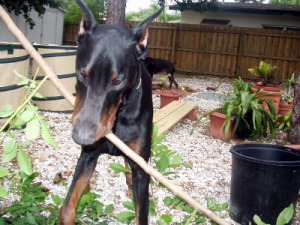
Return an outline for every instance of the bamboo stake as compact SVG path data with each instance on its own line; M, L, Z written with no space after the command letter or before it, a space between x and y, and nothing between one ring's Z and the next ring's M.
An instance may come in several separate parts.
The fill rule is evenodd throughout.
M221 225L229 225L231 224L225 221L220 218L210 210L204 207L196 201L178 186L177 186L172 183L160 173L151 167L143 158L138 155L132 150L116 136L112 133L108 133L105 137L118 147L122 152L134 161L147 173L152 176L167 187L176 195L180 197L201 213L202 213L214 220L217 223ZM74 105L75 100L73 96L68 92L60 82L56 75L46 62L30 43L24 35L18 28L14 23L9 16L5 11L1 5L0 7L0 16L8 28L14 35L28 52L36 62L39 66L45 73L46 77L49 78L54 85L69 102Z

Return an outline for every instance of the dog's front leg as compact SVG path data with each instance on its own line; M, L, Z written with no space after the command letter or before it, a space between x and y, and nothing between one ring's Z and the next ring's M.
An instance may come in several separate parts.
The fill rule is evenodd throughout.
M129 161L132 171L132 182L133 186L132 186L135 205L136 219L136 224L139 225L146 225L148 224L149 202L149 186L150 176L142 169L136 164Z
M59 212L59 225L73 225L75 220L75 211L77 203L81 195L88 183L95 169L95 168L99 154L94 147L90 146L85 146L87 147L82 147L82 151L76 167L72 183L69 191L64 203Z

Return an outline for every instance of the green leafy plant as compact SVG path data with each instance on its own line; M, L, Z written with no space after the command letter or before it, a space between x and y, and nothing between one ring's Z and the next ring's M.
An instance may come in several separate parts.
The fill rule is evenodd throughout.
M8 176L9 172L6 168L0 166L0 182L7 174ZM2 196L2 198L7 196L8 194L4 187L3 188L2 184L0 184L0 199Z
M233 137L241 121L251 130L251 134L259 138L265 137L267 134L267 130L269 130L271 138L275 138L276 134L276 128L275 124L276 114L276 108L273 102L269 99L261 99L261 97L273 94L272 92L261 95L262 89L258 89L254 94L251 89L252 84L244 82L240 77L232 80L231 84L233 88L233 91L228 93L225 97L225 103L218 108L213 110L206 113L201 117L198 120L195 124L193 130L198 124L202 118L217 110L221 110L222 113L226 115L226 117L222 127L225 136L227 136L229 129L231 125L231 118L235 115L236 119L234 126L233 131L228 139ZM266 110L263 104L265 100L269 106L270 112ZM248 122L245 118L246 114L251 114L251 118Z
M263 61L260 61L259 65L256 67L249 68L248 71L252 74L259 79L258 84L261 85L266 85L271 84L273 83L275 79L275 75L270 73L273 72L276 68L276 66L272 66L272 65L267 63Z
M290 205L281 212L277 218L276 223L276 225L284 225L289 223L293 216L294 212L294 206L292 202ZM258 215L256 215L253 217L253 221L258 225L271 225L269 224L264 223ZM251 225L251 222L248 223Z
M159 77L158 79L165 82L168 78L169 76L170 78L171 74L167 74L167 75Z
M166 84L166 80L172 75L170 74L168 74L164 76L160 76L158 79L162 81L164 83L162 85L166 88L168 87L164 84Z
M277 123L276 127L281 130L286 131L288 131L290 129L291 125L290 121L292 113L292 110L289 110L286 115L277 115L276 120Z
M27 88L27 92L22 102L21 106L16 109L9 105L4 106L4 107L0 112L0 117L10 117L0 130L1 133L7 128L6 132L3 138L0 142L0 144L4 143L3 146L2 162L7 163L11 161L15 158L17 159L18 165L21 171L28 175L32 175L32 165L26 152L24 149L24 147L33 143L36 139L40 137L42 138L51 145L56 148L58 148L58 146L51 136L49 126L42 116L38 111L38 108L30 103L30 98L34 96L40 98L44 97L37 91L41 85L37 85L37 83L35 80L36 74L32 80L27 78L20 74L16 71L14 71L15 74L23 80L17 84L20 85L25 85L25 88ZM12 130L12 126L18 129L25 127L25 133L26 141L18 141L15 134ZM8 194L1 185L0 188L0 196L4 197ZM28 98L29 92L31 94ZM43 83L44 81L40 82Z
M86 188L79 200L78 203L76 210L76 219L75 223L86 224L95 224L96 221L100 224L108 224L107 222L111 221L112 219L110 218L114 218L116 217L112 214L114 209L114 205L110 204L106 206L102 203L97 200L100 196L94 193L88 192L88 189ZM105 218L105 222L99 222L100 217L101 218ZM88 222L91 220L93 222ZM63 203L62 199L61 202Z
M10 178L12 181L11 191L18 196L19 196L19 200L15 200L9 207L5 207L0 214L0 224L14 224L18 225L41 224L53 224L57 221L58 213L58 206L53 204L45 205L45 200L49 193L44 192L42 187L38 184L32 184L33 180L38 176L38 173L32 173L31 175L27 175L22 172L17 175L13 174ZM48 211L48 217L45 217L42 212Z
M168 171L168 169L182 166L186 167L190 167L191 165L186 163L182 163L181 161L181 157L174 151L170 150L167 145L161 144L160 144L166 136L164 135L166 134L157 135L158 133L158 129L157 125L153 122L152 133L152 149L151 158L155 163L154 168L161 172L164 176L168 176L175 173Z
M21 172L17 175L12 173L10 179L12 183L10 191L19 197L10 206L4 207L0 214L0 224L29 225L51 225L58 224L58 217L59 209L65 200L56 195L48 193L50 191L42 187L40 183L34 183L34 179L39 176L37 172L35 172L30 175ZM77 206L75 224L93 224L101 218L105 221L97 223L104 225L106 224L114 218L112 212L114 208L113 205L103 206L105 205L96 200L100 195L88 192L85 190L80 199ZM54 203L46 203L46 199L49 195Z
M163 201L165 205L169 207L173 207L177 209L180 209L185 212L188 213L181 222L180 225L187 225L191 223L195 224L208 222L208 217L196 211L193 207L189 206L186 202L179 197L177 196L173 196L175 197L165 197ZM207 204L207 208L213 211L217 212L224 211L228 211L228 203L219 204L215 199L212 199L206 198Z
M268 127L270 131L271 138L275 138L275 133L276 129L275 125L274 120L276 116L276 109L274 103L269 99L263 101L260 97L269 95L269 93L261 95L262 90L258 90L254 93L252 93L250 84L245 82L240 78L236 78L232 83L234 90L233 92L228 94L224 104L222 107L222 113L226 114L226 118L222 128L226 137L230 126L230 121L232 116L236 114L237 118L233 130L231 137L235 132L241 120L242 120L250 127L248 123L243 117L248 113L252 113L252 120L251 120L253 128L252 130L252 134L260 138L265 137L267 134ZM267 101L271 114L267 112L263 104L264 101Z
M283 92L283 94L281 96L281 101L283 101L287 103L291 103L293 98L292 91L292 86L295 82L294 72L291 77L291 78L288 79L284 81L281 85Z

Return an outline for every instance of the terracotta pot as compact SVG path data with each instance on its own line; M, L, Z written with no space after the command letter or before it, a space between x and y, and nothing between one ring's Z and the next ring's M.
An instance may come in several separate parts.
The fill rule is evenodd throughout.
M213 112L210 115L209 113L210 123L210 135L216 138L222 139L223 140L227 140L230 136L233 130L234 125L233 124L233 118L231 118L231 124L226 137L225 138L224 133L222 127L222 126L226 118L226 115L220 112L222 111L220 110ZM235 137L234 135L233 139Z
M173 101L177 101L181 95L180 93L176 91L167 90L163 90L161 91L160 92L160 108L161 108L167 105Z
M280 101L279 107L279 111L278 114L283 115L283 116L286 115L289 110L293 109L293 104L292 102L288 103L284 102L285 101Z
M281 89L282 91L281 87L275 86L269 86L255 85L252 89L253 92L255 92L259 89L263 89L260 94L265 94L271 92L276 92L280 93L280 94L273 94L261 97L261 99L271 99L273 102L276 108L276 112L278 113L279 109L279 104L281 95ZM269 108L267 102L263 102L263 104L266 110L269 111Z

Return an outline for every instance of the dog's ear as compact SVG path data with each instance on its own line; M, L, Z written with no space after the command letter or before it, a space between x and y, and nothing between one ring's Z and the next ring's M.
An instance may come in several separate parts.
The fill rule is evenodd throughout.
M164 8L164 4L163 3L159 11L156 12L147 18L143 21L137 24L137 26L133 28L134 34L134 40L137 41L137 55L138 59L140 59L145 58L148 53L147 45L148 37L148 27L150 22L154 19L162 12Z
M76 0L77 3L81 9L83 14L80 24L80 28L79 30L77 39L83 36L87 33L91 32L92 29L97 23L92 13L87 6L82 0Z

